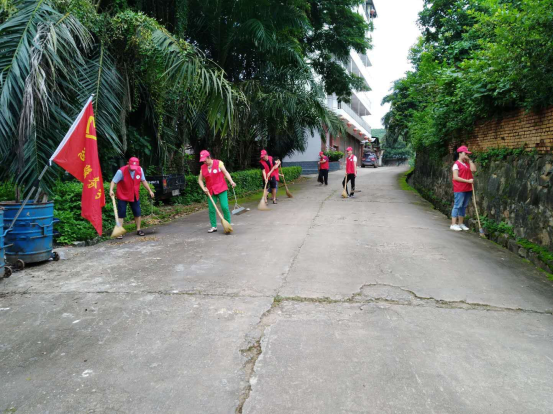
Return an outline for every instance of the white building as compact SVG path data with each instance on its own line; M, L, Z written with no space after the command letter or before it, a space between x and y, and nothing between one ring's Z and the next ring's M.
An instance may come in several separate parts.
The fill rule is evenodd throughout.
M351 103L338 102L336 95L327 95L327 106L341 117L347 129L347 135L334 137L326 133L326 143L322 140L318 131L313 134L306 130L306 150L302 152L296 152L282 160L285 165L302 165L305 174L317 172L318 155L321 150L332 149L344 152L347 147L352 147L360 162L363 152L363 141L371 139L371 128L367 121L367 116L371 115L371 102L366 91L354 91L351 96ZM367 55L351 50L349 62L343 65L348 71L362 78L370 88L371 77L368 68L372 65ZM373 0L367 0L357 8L357 12L364 17L367 23L371 22L377 15ZM367 33L368 38L371 33Z

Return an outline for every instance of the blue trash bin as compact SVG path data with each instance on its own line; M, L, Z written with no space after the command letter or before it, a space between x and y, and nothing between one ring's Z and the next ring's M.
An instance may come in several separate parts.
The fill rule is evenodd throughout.
M53 217L54 206L53 202L41 203L35 203L31 202L26 204L11 230L4 234L5 244L5 255L7 263L16 265L21 269L27 264L41 262L51 259L58 260L59 256L53 250L53 246L54 224L59 221ZM0 205L4 210L4 232L7 231L17 213L21 207L21 203L9 202L2 202Z
M4 277L9 277L11 274L11 269L5 265L4 250L4 237L3 220L3 216L4 212L3 208L0 208L0 279Z

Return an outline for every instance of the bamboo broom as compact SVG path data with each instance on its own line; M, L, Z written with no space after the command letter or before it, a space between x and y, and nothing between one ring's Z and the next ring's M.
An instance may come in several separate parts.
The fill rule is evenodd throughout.
M269 178L274 170L277 166L276 164L269 172L265 181L265 184L263 193L262 198L259 203L258 206L258 210L264 211L268 211L271 209L269 209L265 200L268 194L267 193L267 187L269 179Z
M213 199L211 195L208 191L207 194L211 202L214 206L217 213L221 221L224 231L225 234L233 233L233 229L230 223L226 220L225 219L219 210Z
M480 237L485 238L486 238L485 232L484 231L481 225L478 209L476 201L476 195L474 187L474 185L472 185L473 193L473 201L477 217L478 224L479 228L479 233Z
M116 204L115 197L111 196L114 210L114 213L116 224L112 232L111 237L111 238L115 238L124 235L127 231L120 225L119 220Z
M348 198L347 189L347 171L344 180L344 186L342 194L342 198Z
M286 194L288 198L293 198L293 196L291 192L289 190L287 186L284 174L283 172L282 175L286 191Z

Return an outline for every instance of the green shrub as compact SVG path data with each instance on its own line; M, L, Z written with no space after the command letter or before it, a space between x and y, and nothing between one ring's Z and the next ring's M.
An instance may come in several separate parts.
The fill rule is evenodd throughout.
M11 201L15 199L15 187L13 183L14 182L9 181L7 182L0 182L0 202L3 201Z
M328 151L324 151L324 155L326 155L329 159L330 162L334 162L338 161L343 158L345 154L342 152L341 151L327 150Z

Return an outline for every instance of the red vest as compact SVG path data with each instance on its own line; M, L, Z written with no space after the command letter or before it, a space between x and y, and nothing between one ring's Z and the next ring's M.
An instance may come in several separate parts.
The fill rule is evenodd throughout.
M346 173L349 174L355 174L356 172L356 164L354 160L355 155L353 154L349 157L347 157L346 162Z
M119 169L122 171L123 179L117 183L117 189L116 193L118 199L126 201L132 202L139 199L139 194L140 184L143 179L141 175L141 169L139 168L135 171L134 180L131 176L129 166L125 166Z
M216 195L228 190L228 187L223 172L219 169L219 165L220 161L214 159L212 165L211 172L209 172L208 166L204 163L201 168L202 175L205 179L206 185L211 195Z
M321 160L320 169L323 170L328 170L329 168L329 160L327 156L323 156Z
M268 164L265 160L261 159L260 162L264 168L266 174L270 173L269 172L273 167L273 159L270 155L268 158ZM279 168L275 168L275 169L271 175L271 177L275 177L277 182L278 180L279 182Z
M465 165L459 161L456 161L455 164L459 167L458 174L459 177L468 180L473 179L473 175L470 169L470 165ZM468 183L460 182L453 180L453 186L454 192L469 192L473 190L472 185Z

